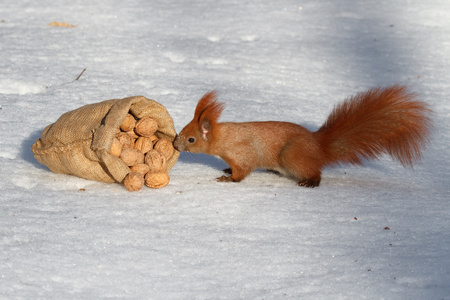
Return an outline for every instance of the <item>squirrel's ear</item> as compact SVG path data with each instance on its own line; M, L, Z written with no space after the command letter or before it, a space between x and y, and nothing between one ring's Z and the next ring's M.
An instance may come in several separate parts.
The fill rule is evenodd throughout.
M201 134L202 140L209 141L211 137L211 132L224 108L224 104L216 101L216 92L214 91L206 94L198 103L194 117L194 120L198 118L198 124Z
M201 133L202 139L207 141L210 139L211 129L212 129L211 122L207 119L203 119L201 123L200 129Z

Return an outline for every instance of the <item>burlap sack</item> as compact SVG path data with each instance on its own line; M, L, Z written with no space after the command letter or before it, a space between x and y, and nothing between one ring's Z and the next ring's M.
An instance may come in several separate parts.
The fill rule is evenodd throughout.
M125 177L131 170L121 159L109 153L117 130L124 120L129 111L137 118L148 117L155 119L158 123L159 129L155 135L159 138L163 138L173 141L176 135L173 122L165 107L153 100L147 99L141 95L127 98L110 100L84 106L64 114L54 123L44 129L40 138L32 145L31 149L38 161L54 172L73 175L87 179L105 182L122 182ZM173 167L179 156L179 152L175 150L174 154L167 162L167 172Z

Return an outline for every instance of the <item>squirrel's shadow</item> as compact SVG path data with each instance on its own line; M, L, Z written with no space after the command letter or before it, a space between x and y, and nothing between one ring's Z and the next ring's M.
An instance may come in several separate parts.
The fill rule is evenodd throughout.
M230 167L224 162L224 161L217 157L210 155L199 153L180 152L178 162L183 163L190 164L205 165L217 170L224 170ZM360 168L364 168L371 169L383 172L386 172L387 170L386 166L385 166L377 160L370 160L362 159L362 165L358 166ZM338 174L343 172L347 172L345 167L349 167L352 165L345 164L341 165L332 167L330 166L324 167L324 173L331 173L337 172ZM264 169L259 169L253 171L255 172L261 171L273 173L279 176L285 177L287 176L274 171ZM348 170L349 174L352 170Z
M178 161L183 163L192 164L200 164L207 165L213 168L218 170L222 170L228 168L227 164L222 160L214 156L205 154L197 153L195 153L181 152Z

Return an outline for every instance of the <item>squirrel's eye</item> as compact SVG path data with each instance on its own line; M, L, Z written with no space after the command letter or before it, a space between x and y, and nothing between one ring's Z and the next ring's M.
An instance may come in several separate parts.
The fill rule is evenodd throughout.
M190 143L194 143L195 142L195 138L192 137L188 139L189 144Z

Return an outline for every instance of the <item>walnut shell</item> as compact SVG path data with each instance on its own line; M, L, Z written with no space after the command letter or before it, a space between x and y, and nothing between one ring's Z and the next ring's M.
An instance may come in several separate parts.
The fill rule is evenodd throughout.
M159 151L154 150L150 150L145 156L145 164L147 164L150 168L149 172L154 173L156 173L166 171L166 160Z
M165 158L167 161L172 156L174 152L174 148L172 142L166 139L159 139L154 146L154 149L160 152Z
M110 151L111 154L115 156L120 157L120 155L122 151L122 145L118 139L116 138L114 138L113 141Z
M121 125L120 128L122 131L127 132L133 130L136 124L136 121L134 116L128 113L125 119Z
M140 136L135 133L134 129L126 132L131 138L135 140L140 137Z
M143 176L150 171L150 167L146 164L145 163L143 164L137 164L133 166L130 167L130 168L133 172L137 172L143 175Z
M153 135L149 137L151 140L153 144L154 147L154 144L158 141L158 137L155 135Z
M145 179L145 183L148 187L157 189L165 186L169 183L170 179L169 174L166 172L161 172L157 173L147 173L144 178Z
M132 148L133 144L134 144L134 140L130 135L125 132L121 132L117 134L116 133L116 137L122 145L122 148Z
M132 166L138 164L140 164L144 162L144 154L138 150L131 148L124 148L121 153L120 157L124 162L127 166Z
M153 149L153 139L152 141L151 137L147 137L141 136L143 137L140 137L135 141L134 148L140 151L145 154L146 153Z
M151 136L158 130L158 125L157 121L153 119L148 117L144 117L139 120L136 124L135 131L138 135L150 137Z
M145 180L143 175L137 172L131 172L126 175L126 176L123 181L123 183L125 187L128 191L137 191L141 190L144 184Z

